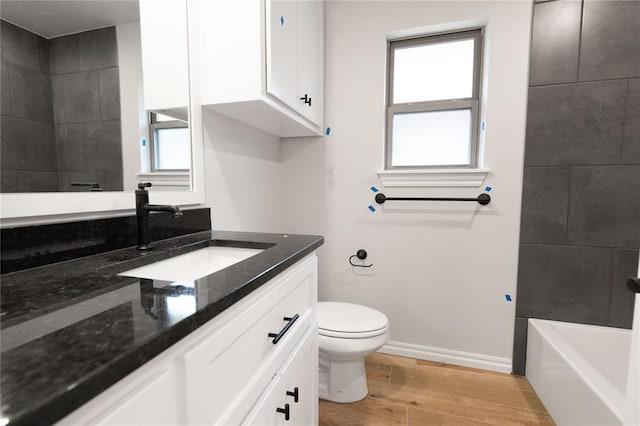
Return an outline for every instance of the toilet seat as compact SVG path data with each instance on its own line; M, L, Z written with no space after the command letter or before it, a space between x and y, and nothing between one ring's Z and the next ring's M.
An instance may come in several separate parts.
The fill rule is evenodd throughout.
M378 311L364 306L354 304L339 302L320 302L318 305L318 312L319 334L323 336L347 339L359 339L373 337L384 334L388 329L389 324L388 319L385 315Z

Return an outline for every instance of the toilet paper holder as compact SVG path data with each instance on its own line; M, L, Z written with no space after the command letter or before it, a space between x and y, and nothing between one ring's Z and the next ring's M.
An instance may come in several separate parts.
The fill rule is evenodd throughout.
M356 257L361 260L362 260L366 259L367 255L367 251L363 249L359 249L355 255L350 256L349 261L350 265L354 267L358 267L369 268L373 266L373 264L366 265L354 264L352 260L355 256Z

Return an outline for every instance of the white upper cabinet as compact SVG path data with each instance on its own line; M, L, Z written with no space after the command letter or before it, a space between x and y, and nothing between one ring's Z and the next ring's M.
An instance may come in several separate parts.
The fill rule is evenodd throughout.
M323 4L321 0L258 0L210 1L194 0L198 9L199 52L201 67L200 83L203 106L280 137L311 136L322 134L324 101L324 87Z

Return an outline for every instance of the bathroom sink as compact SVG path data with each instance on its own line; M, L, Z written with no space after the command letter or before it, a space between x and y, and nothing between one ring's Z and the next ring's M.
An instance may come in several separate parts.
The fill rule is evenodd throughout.
M249 258L263 251L262 249L215 246L210 246L171 258L123 272L117 275L148 279L168 281L185 281L196 280L211 274Z

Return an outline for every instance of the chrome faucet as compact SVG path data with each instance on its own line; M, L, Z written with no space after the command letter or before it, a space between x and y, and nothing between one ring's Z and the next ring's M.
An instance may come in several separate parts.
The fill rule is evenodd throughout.
M167 205L157 205L149 204L149 194L146 188L152 186L152 184L148 182L146 183L138 183L138 188L135 192L136 202L136 210L138 233L138 244L136 249L141 251L150 250L152 249L149 239L149 216L150 212L165 212L172 213L174 218L180 218L183 214L177 206Z

